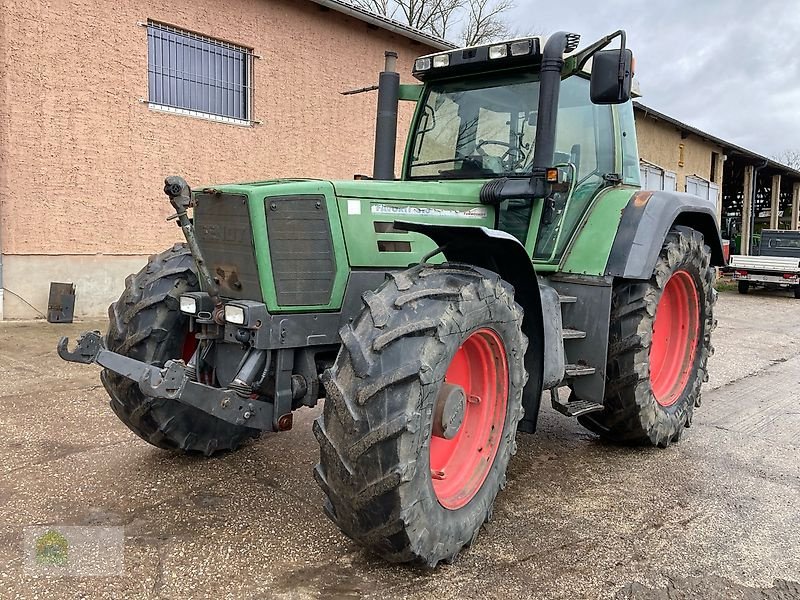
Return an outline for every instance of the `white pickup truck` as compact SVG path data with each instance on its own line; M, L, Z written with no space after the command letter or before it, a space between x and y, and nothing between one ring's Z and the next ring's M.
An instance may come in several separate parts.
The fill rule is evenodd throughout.
M761 241L757 255L735 255L731 256L726 270L731 273L738 284L738 292L745 295L751 287L760 286L770 289L789 287L793 288L795 298L800 299L800 231L778 230L762 230Z

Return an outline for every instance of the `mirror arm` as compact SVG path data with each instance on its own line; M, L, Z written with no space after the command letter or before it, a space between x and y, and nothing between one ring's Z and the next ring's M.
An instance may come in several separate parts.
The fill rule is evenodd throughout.
M621 50L626 49L626 34L624 30L619 30L602 38L581 51L575 56L576 64L576 71L579 71L597 51L601 50L610 44L617 37L621 37ZM624 78L624 61L620 60L620 78Z

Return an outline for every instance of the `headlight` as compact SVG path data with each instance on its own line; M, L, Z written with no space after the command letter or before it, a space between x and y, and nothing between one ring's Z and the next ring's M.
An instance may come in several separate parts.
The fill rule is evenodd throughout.
M245 325L245 310L243 307L229 304L224 307L224 316L226 322L237 325Z
M520 41L514 42L510 44L510 52L512 56L517 56L526 55L530 54L532 45L530 40Z
M503 58L507 56L508 52L508 48L506 44L491 46L489 49L489 58L494 59Z
M433 67L436 68L447 67L449 64L449 54L442 54L433 57Z
M428 56L424 58L420 58L416 59L415 64L415 70L420 71L427 70L431 68L431 60Z
M187 314L195 315L197 312L197 302L196 298L189 296L181 296L179 299L180 311Z

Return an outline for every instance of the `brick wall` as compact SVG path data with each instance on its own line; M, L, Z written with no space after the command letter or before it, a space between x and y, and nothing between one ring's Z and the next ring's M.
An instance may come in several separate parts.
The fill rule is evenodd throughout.
M163 222L171 210L161 190L164 175L181 174L192 184L292 176L343 178L371 171L376 93L344 97L338 92L376 83L386 48L399 51L398 69L408 82L412 59L432 49L303 0L115 0L0 0L0 238L4 255L136 255L156 252L180 237L176 226ZM151 19L248 47L263 58L255 61L253 117L263 124L245 127L155 111L139 100L147 97L147 31L136 22ZM411 113L406 106L400 125L400 152Z

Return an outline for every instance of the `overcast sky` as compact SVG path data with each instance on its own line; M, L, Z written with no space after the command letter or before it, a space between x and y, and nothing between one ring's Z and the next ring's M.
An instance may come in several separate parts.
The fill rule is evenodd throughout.
M560 1L518 0L511 17L521 30L544 34L565 29L582 35L582 46L618 29L625 29L636 60L636 76L640 83L643 103L657 110L718 137L770 157L786 149L800 149L800 0L638 0L578 0Z

